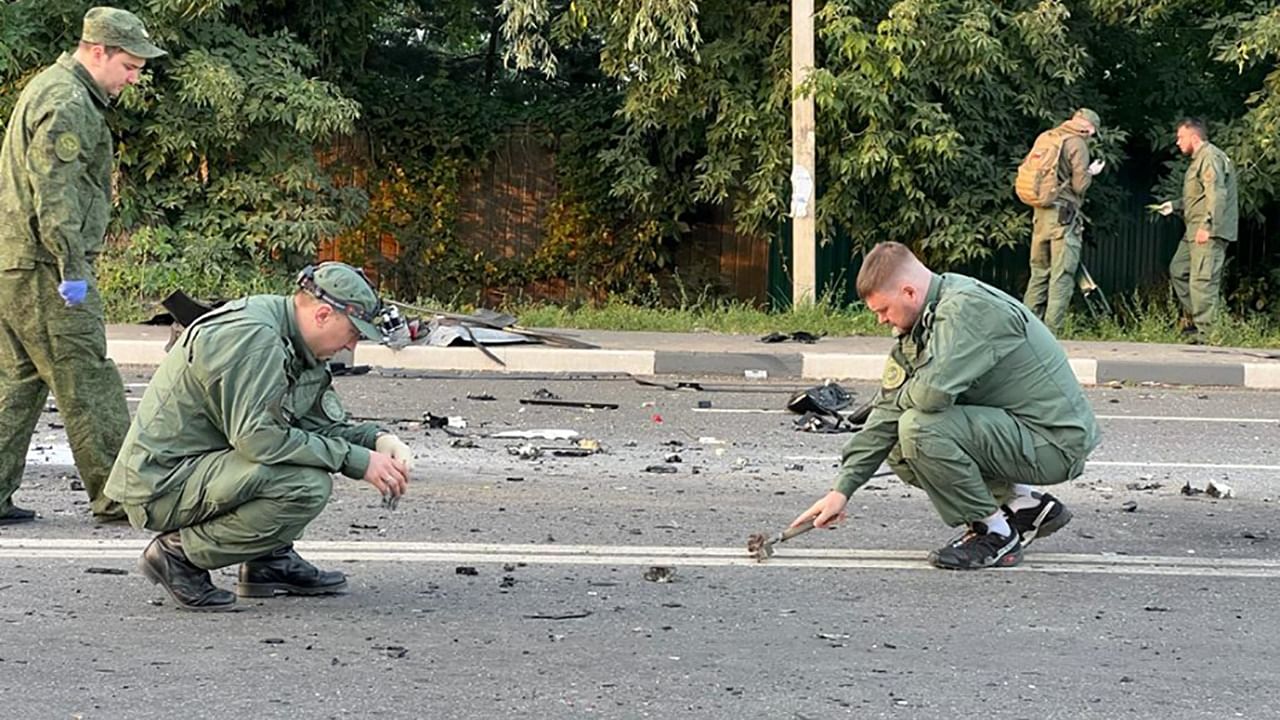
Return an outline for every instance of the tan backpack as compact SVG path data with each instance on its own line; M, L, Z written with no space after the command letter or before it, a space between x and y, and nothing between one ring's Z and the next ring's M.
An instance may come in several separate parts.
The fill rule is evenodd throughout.
M1060 190L1057 170L1064 142L1064 133L1057 128L1040 133L1033 146L1018 168L1015 184L1015 190L1019 199L1026 204L1035 207L1051 207L1058 197Z

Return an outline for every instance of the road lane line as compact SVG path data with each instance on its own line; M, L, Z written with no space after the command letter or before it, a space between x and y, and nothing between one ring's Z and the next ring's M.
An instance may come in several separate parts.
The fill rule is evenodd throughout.
M1097 420L1124 420L1155 421L1215 423L1266 424L1280 424L1280 418L1263 418L1251 417L1247 418L1223 417L1175 416L1133 415L1096 415Z
M1097 467L1144 467L1172 469L1245 470L1250 470L1274 472L1280 471L1280 465L1240 464L1223 463L1161 462L1136 460L1128 461L1088 460L1085 465L1086 470ZM838 463L842 459L838 456L832 455L810 456L785 456L784 460L796 462L829 462Z
M499 563L522 562L530 564L643 566L668 564L699 567L750 566L797 568L850 568L878 570L931 570L925 550L890 550L783 548L765 564L757 563L743 548L680 546L540 545L416 542L385 542L316 541L298 543L298 547L310 560L328 562L423 563ZM1280 561L1232 557L1220 559L1195 556L1138 556L1103 554L1032 553L1015 571L1030 572L1254 578L1280 579ZM148 540L97 540L39 538L31 539L0 539L0 560L64 560L87 561L136 560Z
M1280 424L1280 418L1236 417L1167 416L1149 415L1095 415L1096 419L1110 421L1156 421L1198 423L1259 424ZM797 414L785 409L747 408L690 408L694 413L728 414Z

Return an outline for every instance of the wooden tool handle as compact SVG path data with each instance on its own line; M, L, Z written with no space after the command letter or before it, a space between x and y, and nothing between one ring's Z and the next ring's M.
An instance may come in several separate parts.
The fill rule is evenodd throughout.
M778 539L779 542L787 540L804 533L814 528L814 520L811 518L800 525L788 528L782 532Z

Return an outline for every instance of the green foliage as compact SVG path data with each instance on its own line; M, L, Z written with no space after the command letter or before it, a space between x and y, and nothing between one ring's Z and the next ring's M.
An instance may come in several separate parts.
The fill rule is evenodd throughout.
M1056 2L993 3L988 0L841 0L818 5L818 67L806 89L818 105L819 231L828 237L843 228L862 247L889 238L922 246L932 259L953 264L1020 241L1027 234L1026 212L1011 196L1012 171L1038 131L1063 120L1082 100L1079 88L1089 66L1083 40L1075 35L1067 8ZM712 1L695 6L688 3L640 3L650 12L668 12L665 23L687 22L687 32L670 36L646 31L664 24L644 19L628 5L619 17L612 2L588 2L553 8L544 3L507 1L509 35L523 39L511 46L518 64L551 68L543 55L550 46L525 37L544 25L555 29L547 37L561 42L591 34L603 45L601 69L624 87L626 125L618 143L600 156L615 181L612 193L666 222L670 233L701 204L733 200L739 223L749 230L768 233L785 210L790 160L790 16L785 3ZM1110 133L1104 154L1115 154L1126 135Z
M134 0L119 3L141 14L171 56L150 64L143 83L125 94L110 119L119 140L118 192L109 253L102 261L104 288L118 310L161 297L175 286L221 296L270 286L313 257L320 242L336 238L344 258L378 264L381 278L401 296L477 302L553 291L578 302L616 295L675 298L671 248L713 206L728 203L741 230L772 236L787 209L790 167L790 16L788 4L759 0ZM849 235L855 250L886 238L909 242L940 267L970 262L1027 240L1030 214L1012 195L1013 170L1037 134L1084 104L1102 113L1104 129L1096 151L1110 162L1085 207L1099 236L1110 236L1136 187L1160 196L1176 194L1184 161L1171 150L1174 123L1182 115L1200 115L1240 168L1242 208L1249 218L1274 205L1280 193L1280 9L1261 0L824 0L815 13L817 69L804 89L818 104L818 226L823 238ZM513 132L554 154L556 195L545 215L542 244L526 256L508 258L468 245L462 233L463 189ZM21 0L0 5L0 111L5 118L25 81L74 42L88 0ZM1257 311L1275 280L1245 271L1233 303ZM400 257L383 262L379 249L395 244Z
M617 135L617 92L599 85L598 59L588 47L569 53L562 68L575 82L544 82L499 69L501 47L495 44L495 13L464 13L437 7L437 15L406 14L382 24L379 42L366 61L370 71L351 79L352 92L364 109L363 129L369 139L371 207L363 223L341 240L356 255L392 237L400 250L397 259L381 264L380 273L401 297L439 297L456 303L527 294L598 296L628 286L666 261L656 224L610 196L609 177L599 171L599 155ZM513 133L554 153L556 194L544 219L541 244L526 257L508 257L467 245L460 233L463 187L491 161L491 150ZM419 39L421 22L438 29L443 45Z
M101 260L102 288L119 317L146 312L142 307L180 286L193 293L225 297L242 289L261 288L313 258L319 242L357 223L366 206L362 192L336 187L316 158L315 148L336 134L352 132L360 109L333 84L314 76L320 60L312 49L278 27L279 2L150 0L124 4L140 14L169 56L148 64L144 82L124 92L109 120L116 134L118 153L117 195L108 253ZM74 47L83 13L93 2L44 0L5 7L0 58L18 58L0 67L6 90L17 91L26 78L63 51ZM9 35L9 28L22 29L21 36Z
M1014 168L1036 135L1084 104L1101 112L1105 126L1096 151L1110 166L1091 191L1088 213L1104 235L1120 224L1121 196L1149 186L1157 196L1176 191L1184 161L1171 152L1174 123L1184 115L1206 116L1217 141L1242 167L1241 197L1246 214L1276 203L1280 190L1279 99L1280 15L1274 3L1182 0L830 0L816 4L817 68L805 90L818 102L818 228L825 238L848 232L861 247L889 238L911 243L941 266L970 261L1027 239L1027 211L1010 193ZM657 218L671 234L703 203L732 201L740 225L769 234L784 211L790 162L789 18L786 3L710 1L701 3L505 0L510 53L518 66L553 71L560 47L589 38L601 45L601 69L624 90L623 129L617 144L600 155L614 180L612 193ZM651 32L678 24L681 33Z

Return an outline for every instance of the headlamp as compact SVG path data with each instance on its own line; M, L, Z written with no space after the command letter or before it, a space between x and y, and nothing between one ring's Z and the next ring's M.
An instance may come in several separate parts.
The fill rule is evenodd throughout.
M307 293L345 314L376 326L382 335L381 342L396 350L409 345L410 337L406 321L395 306L382 302L375 287L361 268L352 268L371 289L378 303L377 309L371 312L357 304L349 302L326 291L315 282L315 266L308 265L301 270L297 279L298 286Z

